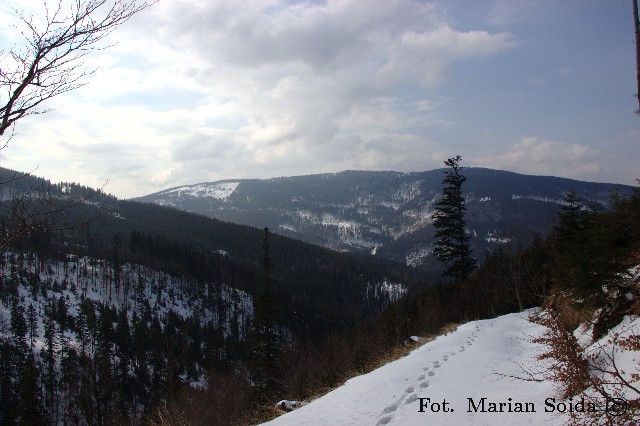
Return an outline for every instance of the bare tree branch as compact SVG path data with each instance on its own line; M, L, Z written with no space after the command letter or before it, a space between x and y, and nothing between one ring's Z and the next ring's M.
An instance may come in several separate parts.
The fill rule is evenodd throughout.
M45 113L49 110L43 107L44 103L55 96L77 89L87 84L85 78L95 71L84 69L84 57L93 51L108 48L102 41L118 27L158 0L42 0L44 11L40 19L13 9L21 24L17 29L24 40L23 46L14 46L8 51L0 50L0 137L4 137L4 141L0 142L0 151L5 148L14 135L16 123L26 116ZM43 187L39 189L20 192L0 200L0 212L7 220L0 228L0 253L18 237L36 232L67 230L85 226L85 221L71 224L67 218L70 209L88 200L50 192L50 188ZM0 184L0 186L27 177L31 173L21 174L17 172Z
M23 12L15 11L24 27L20 31L25 41L25 46L21 48L13 48L4 55L0 55L0 137L19 120L26 116L48 112L41 108L41 104L58 95L80 88L86 84L85 77L91 74L92 70L84 70L83 58L92 51L105 49L110 46L101 46L100 42L118 27L158 0L70 0L69 11L65 12L64 1L58 1L53 9L44 1L44 23L38 24L33 16L26 16Z

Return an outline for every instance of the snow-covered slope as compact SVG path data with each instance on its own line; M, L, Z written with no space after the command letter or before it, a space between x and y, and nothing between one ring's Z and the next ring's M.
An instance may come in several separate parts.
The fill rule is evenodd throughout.
M293 412L284 415L266 424L272 426L297 425L481 425L562 424L568 419L559 413L544 412L550 410L550 398L555 398L556 404L561 400L552 383L518 380L508 376L527 377L522 367L536 371L542 366L535 356L543 349L530 339L541 334L545 328L527 321L527 313L505 315L495 319L471 322L461 326L454 332L441 336L417 349L409 355L372 372L349 380L341 387ZM503 412L488 412L494 408Z

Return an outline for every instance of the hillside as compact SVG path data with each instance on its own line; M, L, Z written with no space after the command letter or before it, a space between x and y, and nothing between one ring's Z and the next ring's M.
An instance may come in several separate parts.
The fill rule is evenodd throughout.
M409 425L427 424L442 425L539 424L554 420L553 416L544 414L544 398L556 396L551 383L524 382L501 376L522 374L517 364L527 368L535 367L535 352L538 346L528 341L529 337L539 334L541 327L527 322L525 313L508 315L490 320L475 321L463 325L453 332L439 337L415 350L407 356L384 366L368 374L350 379L341 387L293 412L286 414L266 424L271 426L332 424L337 425L384 425L388 424ZM480 402L483 397L488 402L508 402L508 398L521 403L533 403L537 409L535 413L468 413L468 397ZM427 407L420 411L422 404L427 403L426 398L431 398Z
M253 300L248 294L227 286L177 277L135 264L117 264L101 259L68 255L57 261L47 260L34 253L9 252L0 255L0 323L7 325L0 333L3 367L14 365L0 377L3 401L31 405L35 413L40 405L21 384L14 395L7 391L11 383L22 383L23 364L29 366L28 353L35 354L32 368L43 373L42 400L47 401L48 417L52 424L65 424L83 419L90 424L108 415L116 416L117 422L140 421L145 412L161 402L180 381L191 386L206 386L210 370L222 368L242 357L244 340L248 337L253 311ZM1 415L4 420L14 417L11 406L4 406ZM117 415L113 409L119 404Z
M53 184L27 175L11 181L12 171L0 170L4 182L0 208L1 237L9 244L0 261L0 362L7 373L0 376L1 421L17 419L34 423L127 423L178 424L246 424L269 418L274 401L284 398L309 398L320 390L344 383L354 372L365 373L403 349L410 335L432 335L450 324L515 312L544 304L565 314L563 326L548 325L549 330L565 330L576 326L575 318L594 318L590 335L598 340L632 309L638 276L629 281L623 271L637 264L637 192L591 208L594 198L545 198L529 186L524 193L536 195L506 197L503 204L523 208L520 214L530 223L544 222L526 205L559 207L562 213L549 238L534 238L531 245L511 244L484 257L478 269L466 281L435 284L424 271L379 255L390 247L344 253L247 226L225 222L166 206L122 200L74 183ZM490 321L462 331L445 350L430 348L436 358L425 358L418 375L414 365L397 379L365 383L366 388L392 390L390 395L381 390L369 398L372 405L353 416L381 424L416 420L408 407L423 398L421 390L437 387L460 396L460 389L438 382L438 373L451 363L478 389L485 389L485 367L464 358L476 339L489 358L476 354L479 362L524 356L531 347L527 342L501 341L503 337L526 332L531 325L511 329L499 326L495 335ZM242 182L205 190L216 199L229 199L242 187ZM581 371L585 381L589 374L589 361L579 358ZM485 195L475 206L492 206L492 195ZM466 371L456 363L457 356L473 370ZM427 227L409 237L426 237ZM337 208L327 193L324 205ZM462 376L453 374L452 383L463 382Z
M407 356L384 366L368 374L352 378L335 390L292 412L283 415L265 424L270 426L329 425L420 425L494 425L498 424L521 425L536 424L557 425L570 423L569 411L588 410L590 400L585 393L566 400L554 382L547 379L544 372L550 363L535 359L545 348L531 340L544 334L544 327L527 321L528 312L463 324L455 331L425 344ZM585 342L586 352L605 354L615 349L612 340L616 334L640 333L640 321L630 319L597 342L591 342L588 336L577 334ZM619 348L616 354L619 367L624 369L628 378L638 371L638 352L623 353ZM596 410L603 410L608 406L602 399ZM612 413L615 408L609 404Z
M135 199L145 202L174 207L227 221L254 226L266 225L277 233L337 250L355 253L366 253L429 270L438 269L431 255L434 231L430 221L442 186L443 169L415 173L349 171L339 173L277 178L265 180L240 180L203 183L173 188ZM630 186L585 182L553 177L531 176L502 171L478 168L465 168L462 172L468 179L463 188L467 202L467 227L476 256L481 257L508 241L527 245L535 232L545 233L553 222L566 193L573 191L585 200L606 208L610 192L629 193Z
M20 418L33 424L65 424L70 423L105 424L139 423L158 406L184 389L207 388L210 381L247 372L253 344L250 340L256 302L263 287L263 246L266 236L264 230L224 222L167 207L122 200L74 183L53 184L45 180L1 169L0 217L2 244L9 244L0 257L0 362L6 374L0 375L0 423ZM333 333L339 333L377 317L389 304L410 290L424 285L419 274L402 265L348 255L273 234L269 239L272 290L277 301L274 311L277 332L290 348L316 342Z
M116 254L120 261L154 268L176 276L227 285L252 295L256 295L261 285L263 230L251 227L228 223L172 208L118 199L95 190L70 183L53 184L42 179L27 176L1 186L5 196L0 202L0 220L10 224L12 220L12 207L17 199L27 200L28 210L65 206L60 213L44 219L62 226L62 232L47 233L45 239L36 235L15 241L13 245L20 250L41 252L50 257L71 254L113 260ZM348 255L274 234L271 239L273 270L277 295L282 305L287 307L282 313L283 324L304 338L314 338L331 329L348 327L378 312L390 301L423 281L424 275L402 265ZM0 179L7 182L15 172L1 169Z

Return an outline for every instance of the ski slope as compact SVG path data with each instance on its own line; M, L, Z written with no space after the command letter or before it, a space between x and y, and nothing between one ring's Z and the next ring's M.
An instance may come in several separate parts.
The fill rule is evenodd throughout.
M542 333L543 327L526 321L529 313L525 312L487 320L476 321L462 325L455 331L431 341L404 357L367 374L350 379L342 386L295 411L283 415L265 424L271 426L329 425L499 425L555 425L565 423L569 418L558 412L559 394L550 381L524 381L509 376L526 377L524 370L539 371L543 365L535 357L543 348L531 342L531 338Z

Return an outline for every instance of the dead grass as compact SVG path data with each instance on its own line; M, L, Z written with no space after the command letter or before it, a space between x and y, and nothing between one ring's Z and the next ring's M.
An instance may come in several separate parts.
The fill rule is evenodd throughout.
M464 323L449 323L433 333L420 336L421 340L419 342L415 342L409 339L404 344L395 346L390 348L379 357L372 361L366 364L364 368L350 371L345 377L343 381L335 386L322 388L311 394L306 400L310 402L325 395L341 386L343 383L351 378L366 374L387 364L402 358L421 346L434 340L439 336L445 335L454 331ZM257 422L250 421L250 424L257 424L271 420L285 413L271 406L259 409L257 414L251 418Z
M398 359L402 358L410 353L417 348L427 343L432 341L439 336L447 334L456 330L463 323L450 323L440 328L437 332L426 335L420 336L421 341L417 342L407 339L406 344L396 346L392 348L385 354L368 365L361 371L355 372L352 377L370 372Z
M559 291L555 291L552 295L548 296L543 305L543 308L552 310L557 313L557 318L564 327L568 330L575 330L579 325L591 322L594 312L593 310L580 310L576 309L575 304L571 299Z

